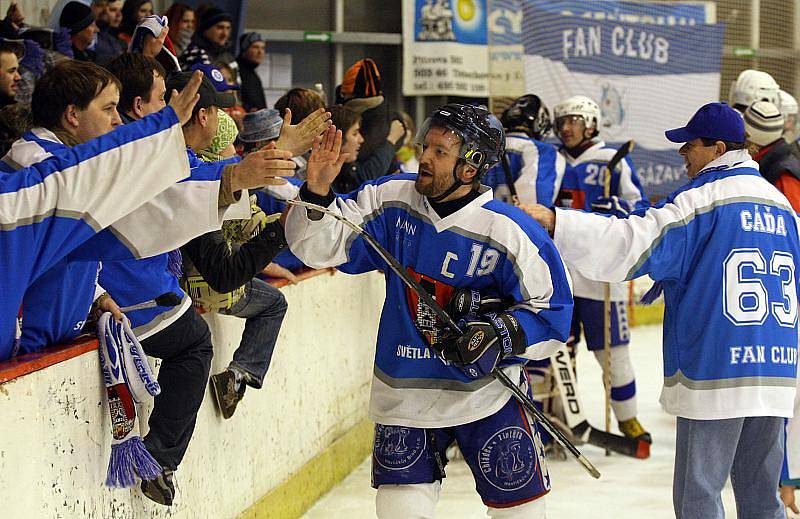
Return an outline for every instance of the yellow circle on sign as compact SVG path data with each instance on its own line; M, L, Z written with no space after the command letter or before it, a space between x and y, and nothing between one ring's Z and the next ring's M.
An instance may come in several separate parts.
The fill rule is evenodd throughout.
M475 14L475 5L473 0L458 0L457 5L457 10L460 18L465 21L470 21L474 18Z

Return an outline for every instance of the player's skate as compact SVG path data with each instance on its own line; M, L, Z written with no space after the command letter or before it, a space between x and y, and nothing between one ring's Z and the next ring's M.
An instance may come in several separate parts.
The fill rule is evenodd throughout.
M636 417L623 421L619 421L619 429L626 437L644 441L652 445L652 438L649 432L645 430Z

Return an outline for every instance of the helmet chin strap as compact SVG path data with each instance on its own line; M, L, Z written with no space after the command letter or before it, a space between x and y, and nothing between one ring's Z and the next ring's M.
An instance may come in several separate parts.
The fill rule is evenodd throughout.
M457 174L457 170L463 161L459 160L453 169L452 174L454 182L445 192L438 196L434 197L428 197L430 201L437 203L441 201L445 198L449 196L454 192L461 187L465 185L469 185L473 182L464 182L459 179Z

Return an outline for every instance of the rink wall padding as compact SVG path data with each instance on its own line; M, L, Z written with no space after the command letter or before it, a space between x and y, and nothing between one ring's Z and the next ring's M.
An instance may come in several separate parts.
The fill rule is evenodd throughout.
M5 366L5 383L0 383L0 485L4 518L187 518L296 517L369 455L373 427L366 417L378 319L384 296L384 277L376 273L357 276L324 274L283 289L289 308L263 389L258 391L250 389L231 420L223 420L214 406L209 390L199 413L194 437L184 460L176 474L178 493L175 505L168 509L150 502L136 489L110 489L103 486L110 450L110 426L96 350L85 345L71 349L73 357L61 352L57 363L41 359L27 373L24 365ZM237 318L207 314L215 345L212 373L225 369L239 340L244 322ZM140 409L140 427L144 434L150 405Z
M664 305L662 301L651 305L634 305L632 310L631 325L634 326L643 326L663 323Z

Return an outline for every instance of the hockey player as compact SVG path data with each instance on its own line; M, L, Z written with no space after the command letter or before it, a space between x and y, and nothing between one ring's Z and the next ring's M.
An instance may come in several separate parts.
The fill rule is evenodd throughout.
M191 115L200 78L198 74L181 94L174 96L171 106L129 128L119 129L73 148L72 153L63 155L55 154L46 161L14 172L0 174L0 192L10 196L0 198L0 288L5 297L0 308L0 359L7 359L12 353L15 336L15 322L24 294L30 283L108 227L119 221L170 186L188 176L189 172L182 148L184 142L180 127ZM131 175L131 165L143 156L158 158L138 163L135 175ZM176 246L168 232L160 236L165 247ZM139 243L135 236L124 244L135 248Z
M492 199L492 193L478 180L502 156L504 136L499 121L482 108L451 103L434 111L418 132L417 142L422 148L419 173L387 176L338 199L329 189L345 158L339 156L340 134L315 149L309 161L307 182L301 187L300 198L327 207L362 225L445 306L456 288L508 299L511 304L497 314L467 316L462 337L443 334L433 315L359 236L329 216L297 207L290 209L286 223L287 242L300 259L312 267L335 266L348 274L384 270L388 291L380 323L369 414L376 423L372 471L373 486L377 488L376 509L379 518L433 517L447 460L445 450L456 439L474 476L477 489L493 518L544 518L544 496L550 488L549 475L536 429L514 399L489 373L498 365L524 388L520 357L539 359L548 357L567 339L572 303L568 277L552 241L516 208ZM451 360L442 360L434 351Z
M752 69L748 69L741 72L737 78L731 85L729 93L729 104L738 111L743 114L747 107L757 101L768 101L772 103L776 106L780 106L780 88L778 84L770 74Z
M605 167L617 150L607 146L599 136L601 113L597 103L585 96L573 96L554 106L556 133L563 144L560 151L571 169L569 176L564 180L562 189L572 191L572 208L604 212L603 186ZM635 378L628 347L630 341L627 316L627 284L616 283L611 285L611 358L610 363L611 405L621 431L625 436L651 442L651 436L636 419L637 411ZM590 279L578 272L571 272L575 302L572 332L578 343L582 330L587 346L601 366L605 366L604 337L604 284ZM626 157L611 178L611 194L629 209L646 207L648 202L632 164Z
M566 168L566 160L552 145L541 141L550 133L552 125L549 112L537 95L525 95L515 100L510 107L503 112L501 121L506 131L506 149L504 157L486 175L482 182L493 189L495 198L514 204L521 203L525 204L540 203L551 206L556 200ZM513 200L512 192L508 184L513 184L517 199Z
M669 141L684 143L679 152L684 157L690 182L651 208L640 209L621 219L540 206L525 209L555 235L555 241L567 264L591 278L618 281L648 274L663 286L666 306L664 321L664 386L660 400L666 411L678 416L673 496L677 519L722 519L724 515L720 493L730 475L740 518L780 519L784 513L776 492L783 455L783 417L791 416L796 391L798 326L797 271L800 246L796 216L788 200L759 174L757 165L744 150L745 132L741 115L723 103L711 103L700 108L685 127L665 132ZM596 242L604 244L602 251L594 248Z
M779 92L780 105L778 107L783 115L784 117L784 131L783 136L786 141L790 143L794 142L797 137L798 111L798 103L794 96L781 89Z

